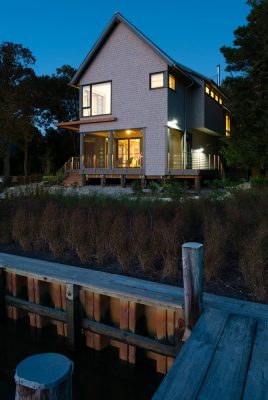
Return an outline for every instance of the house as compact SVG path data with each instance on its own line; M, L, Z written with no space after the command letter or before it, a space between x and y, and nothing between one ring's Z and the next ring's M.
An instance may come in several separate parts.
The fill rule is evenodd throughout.
M219 138L230 133L230 120L226 106L226 95L214 81L176 62L154 44L118 12L111 20L81 65L70 83L80 90L80 116L78 121L62 122L57 126L75 130L80 133L80 158L71 160L64 166L69 175L67 182L71 182L75 179L82 183L91 178L100 178L104 185L106 178L120 178L123 185L127 179L159 179L167 177L186 178L194 178L198 184L200 176L216 176L222 167L219 158Z

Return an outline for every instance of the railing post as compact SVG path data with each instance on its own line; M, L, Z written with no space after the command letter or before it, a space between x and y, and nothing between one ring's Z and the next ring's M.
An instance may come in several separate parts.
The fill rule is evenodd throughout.
M79 331L79 289L77 285L66 283L66 302L67 324L67 334L69 346L73 349L77 346Z
M184 333L183 340L186 341L190 335L191 331L199 317L203 309L203 279L204 263L203 244L198 243L194 242L189 242L182 245L182 258L183 272L184 294L184 298L185 322L186 328Z

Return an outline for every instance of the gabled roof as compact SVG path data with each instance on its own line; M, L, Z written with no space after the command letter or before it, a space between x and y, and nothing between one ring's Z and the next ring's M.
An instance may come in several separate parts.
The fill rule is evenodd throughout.
M116 12L86 57L78 69L71 81L70 84L75 86L78 85L80 79L104 44L115 28L119 23L123 23L162 59L171 67L179 72L190 82L191 82L199 87L199 83L192 77L194 76L200 78L205 81L210 82L217 86L215 82L209 78L181 64L177 62L169 56L148 38L139 30L118 12ZM221 90L220 88L217 89Z

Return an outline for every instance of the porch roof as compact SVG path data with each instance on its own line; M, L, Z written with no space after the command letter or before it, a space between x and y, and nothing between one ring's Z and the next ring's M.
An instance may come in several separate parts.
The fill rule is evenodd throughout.
M58 127L71 130L78 131L80 130L80 125L87 124L97 123L102 122L112 122L117 120L117 118L111 115L103 115L105 116L100 116L85 118L74 121L62 122L55 124Z

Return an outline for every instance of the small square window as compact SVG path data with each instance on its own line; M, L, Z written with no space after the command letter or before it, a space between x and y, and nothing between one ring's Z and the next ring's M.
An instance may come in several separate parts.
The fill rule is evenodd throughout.
M207 85L205 89L205 90L207 94L210 94L210 89Z
M150 87L151 89L162 88L164 87L164 73L162 72L160 73L155 73L150 75Z
M213 99L215 96L215 95L213 91L211 89L210 94L210 95Z
M219 104L223 105L221 104L223 104L222 98L219 98Z
M169 88L175 91L176 89L176 81L174 76L170 74L169 75Z
M219 99L219 98L217 94L215 94L215 99L218 103Z

